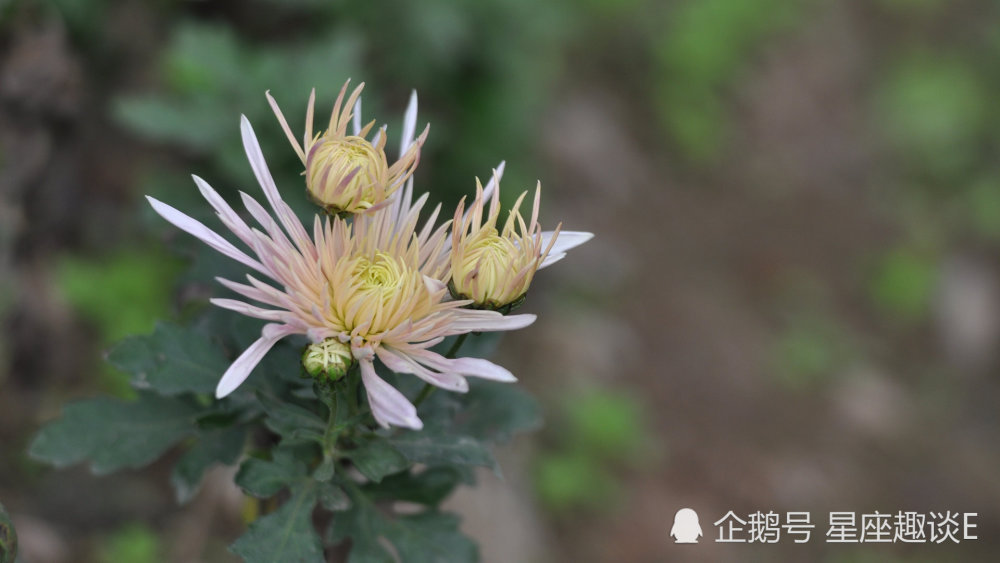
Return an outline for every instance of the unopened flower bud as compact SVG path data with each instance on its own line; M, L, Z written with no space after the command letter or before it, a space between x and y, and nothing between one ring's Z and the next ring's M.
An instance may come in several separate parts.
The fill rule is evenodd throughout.
M499 186L491 193L489 211L485 209L487 198L481 185L477 185L477 197L466 212L463 201L456 210L452 242L451 263L452 272L450 288L455 298L473 300L473 307L491 309L507 313L522 302L537 270L551 248L551 241L545 246L537 220L540 198L540 186L536 191L530 220L526 222L519 209L528 192L520 196L502 227L498 226L500 210L499 199Z
M518 266L524 261L523 252L508 238L500 236L495 228L484 228L463 241L460 250L454 254L452 290L458 298L473 300L477 305L489 308L498 308L516 301L526 293L533 272L524 274Z
M302 364L305 371L313 378L334 381L338 380L347 374L353 363L353 357L349 346L334 338L329 338L321 342L310 344L305 350L302 357Z
M311 199L329 213L342 215L372 212L389 204L393 195L412 175L418 163L420 151L427 134L427 129L414 139L417 100L413 96L404 121L404 134L398 160L389 166L385 151L387 136L385 126L369 137L375 124L374 120L361 127L359 115L355 120L355 111L360 112L361 84L346 98L348 84L345 83L336 100L327 129L314 136L312 119L315 102L315 90L309 97L303 145L299 143L273 98L267 93L267 98L292 146L305 168L307 191ZM346 133L351 125L352 134Z
M389 169L384 151L363 138L356 136L336 137L338 136L320 137L307 155L305 173L308 192L313 201L331 213L353 213L366 210L385 200Z

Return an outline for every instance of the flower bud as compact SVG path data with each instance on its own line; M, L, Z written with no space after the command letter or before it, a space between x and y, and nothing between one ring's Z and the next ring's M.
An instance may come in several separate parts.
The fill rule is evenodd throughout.
M540 201L540 187L536 189L531 216L526 222L519 209L528 192L523 193L513 207L505 223L500 227L498 223L500 211L499 186L491 193L488 212L486 208L486 196L480 183L477 187L477 196L466 212L463 201L457 208L453 224L450 290L457 299L473 300L473 307L497 310L505 314L522 302L537 270L551 248L551 242L545 246L537 219Z
M374 211L391 203L391 197L412 175L418 163L421 148L428 132L426 128L418 137L413 138L416 116L416 100L413 96L404 121L404 134L398 160L389 165L384 148L387 141L386 127L380 128L369 138L375 124L374 120L363 126L360 121L360 95L364 84L360 85L347 97L348 80L341 90L334 104L328 127L318 134L313 135L313 118L315 102L315 90L311 93L308 104L303 145L299 143L274 99L268 93L267 98L281 126L305 168L307 191L311 199L329 213L338 215L361 214ZM352 130L351 136L347 133L349 125Z
M346 375L354 361L350 347L335 338L329 338L318 343L310 344L305 350L302 357L302 364L306 373L315 379L336 381Z
M389 176L389 169L384 151L364 138L356 136L322 137L312 146L305 163L305 173L308 192L312 200L330 213L354 213L368 209L386 199L386 187Z
M459 251L454 254L451 290L459 299L470 299L480 306L493 309L497 309L519 300L527 291L533 272L522 272L522 263L526 261L524 254L510 238L502 237L495 228L484 228L464 240Z

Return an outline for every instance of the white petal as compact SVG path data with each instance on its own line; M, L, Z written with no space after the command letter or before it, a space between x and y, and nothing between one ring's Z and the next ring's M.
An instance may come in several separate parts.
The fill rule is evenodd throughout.
M252 235L250 227L245 223L233 209L210 185L201 178L196 175L191 175L202 195L216 211L223 223L246 244L252 246Z
M404 118L400 149L400 158L405 154L413 142L416 128L417 110L417 93L414 89L411 94Z
M373 415L380 425L387 428L391 425L406 427L418 430L422 428L423 424L417 415L415 406L400 392L378 377L370 360L360 360L361 373Z
M145 196L155 211L170 223L201 240L217 251L254 269L266 274L270 275L266 268L259 262L249 256L203 224L172 207L149 196Z
M279 322L286 322L289 317L294 318L294 315L286 311L265 309L236 300L219 298L213 298L209 300L212 304L222 308L238 312L242 314L250 317Z
M493 311L469 310L456 310L455 314L457 318L449 324L447 329L443 334L453 335L469 332L497 331L514 330L526 327L536 321L536 315L532 314L509 315L505 316Z
M502 178L505 168L505 161L502 161L494 170L490 180L484 189L483 196L483 200L485 201L490 199L494 190L496 189L498 183Z
M359 135L362 128L361 107L361 98L359 97L356 101L353 110L352 124L353 128L353 135Z
M303 253L309 252L315 258L315 250L304 227L289 206L282 200L270 173L258 142L251 125L245 115L241 117L241 133L245 151L255 175L264 192L267 199L285 230Z
M243 352L224 373L217 386L216 397L220 399L230 394L244 382L251 372L259 363L263 357L277 341L286 336L295 332L292 328L286 326L270 324L265 326L262 332L262 336Z
M592 239L594 235L588 232L566 231L562 231L558 235L554 244L545 260L540 264L539 269L544 268L557 262L564 257L567 251L580 245ZM553 237L554 231L541 232L541 247L545 249Z
M415 361L408 352L389 350L383 345L377 351L378 356L388 368L395 372L412 374L433 385L455 392L463 393L468 391L468 382L454 370L439 373L429 370Z
M445 372L449 372L468 376L507 382L517 381L516 377L508 370L485 359L468 357L450 359L426 350L417 349L408 352L411 358L431 368Z

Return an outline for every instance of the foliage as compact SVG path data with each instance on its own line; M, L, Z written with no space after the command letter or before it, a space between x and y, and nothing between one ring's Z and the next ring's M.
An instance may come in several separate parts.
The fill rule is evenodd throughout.
M146 527L135 524L130 524L117 531L105 541L100 558L102 563L155 563L163 560L162 547L156 535Z
M748 56L761 41L794 21L804 2L800 0L689 0L680 4L670 14L667 29L656 33L651 49L657 65L657 80L654 86L659 109L665 128L683 156L696 163L713 162L723 148L729 119L725 105L725 91L749 62Z
M183 448L170 477L180 502L193 498L207 469L213 465L241 463L236 481L249 496L284 500L277 509L256 519L231 549L249 561L323 561L324 540L338 542L351 538L352 560L387 560L386 541L407 561L474 561L479 556L475 545L458 531L458 519L436 508L460 482L471 482L470 468L483 465L499 471L489 446L540 424L535 402L515 386L476 381L467 395L439 393L422 404L421 417L428 423L423 431L379 429L365 408L356 370L336 384L321 384L299 376L297 345L281 342L264 360L253 377L231 397L220 401L209 400L215 381L245 337L237 325L211 339L204 331L218 328L215 311L209 311L186 326L160 323L151 334L127 338L114 347L108 359L131 376L137 399L130 401L97 397L65 406L61 417L43 427L29 449L33 457L60 467L87 461L97 475L147 465L170 449ZM382 505L393 500L405 500L425 507L416 514L396 514ZM316 511L332 514L332 526L324 539L311 526ZM398 386L410 392L417 391L412 382L400 381Z
M937 279L937 268L933 259L906 249L899 249L888 253L882 258L871 281L870 290L871 296L877 305L902 320L910 322L923 319L929 312L932 298Z
M644 456L648 462L654 450L647 436L641 404L630 396L605 389L594 389L576 393L565 403L561 419L555 432L559 446L544 452L538 458L535 473L535 485L541 501L553 513L563 515L575 509L595 509L611 502L620 488L620 471L623 467L636 466Z

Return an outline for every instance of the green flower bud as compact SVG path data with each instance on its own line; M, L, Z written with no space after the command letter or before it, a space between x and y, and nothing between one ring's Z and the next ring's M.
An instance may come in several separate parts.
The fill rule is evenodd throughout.
M329 338L321 342L310 344L305 350L302 357L302 365L307 374L316 379L325 379L331 381L338 380L347 374L354 361L350 347L335 338Z

